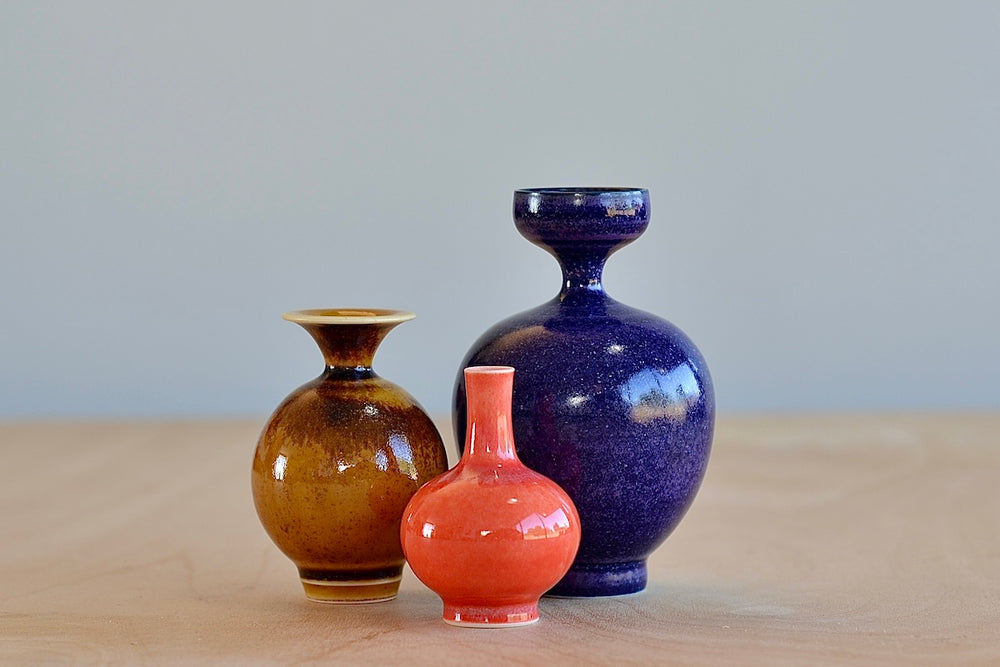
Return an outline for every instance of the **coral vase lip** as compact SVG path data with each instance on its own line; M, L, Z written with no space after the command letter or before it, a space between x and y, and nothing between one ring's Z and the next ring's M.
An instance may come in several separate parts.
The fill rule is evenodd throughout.
M390 309L362 308L312 308L285 312L282 316L285 320L300 324L381 324L400 323L416 318L415 312Z
M514 373L515 369L511 366L493 365L489 365L487 366L474 366L466 368L464 372L467 375L478 375L501 375Z

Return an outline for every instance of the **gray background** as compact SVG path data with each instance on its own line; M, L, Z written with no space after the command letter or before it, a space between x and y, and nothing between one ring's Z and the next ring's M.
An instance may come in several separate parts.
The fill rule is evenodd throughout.
M456 366L473 340L494 321L554 296L560 280L554 260L516 235L510 216L511 191L518 186L629 185L650 188L653 218L646 236L610 259L605 283L615 298L671 319L697 342L713 370L720 410L998 408L1000 261L1000 2L483 3L1 3L0 8L0 379L0 417L266 415L286 393L321 370L321 358L305 332L279 318L283 310L316 306L397 307L417 311L418 319L390 334L377 357L376 370L410 390L431 412L447 411Z

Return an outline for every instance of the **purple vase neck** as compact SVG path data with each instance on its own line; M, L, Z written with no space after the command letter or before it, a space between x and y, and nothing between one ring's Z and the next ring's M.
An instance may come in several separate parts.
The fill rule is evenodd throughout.
M647 228L649 217L649 195L647 190L636 188L585 187L581 188L537 188L516 190L514 194L513 213L516 228L528 240L550 252L560 264L564 276L560 297L564 299L583 292L603 294L602 274L605 261L613 252L637 239Z

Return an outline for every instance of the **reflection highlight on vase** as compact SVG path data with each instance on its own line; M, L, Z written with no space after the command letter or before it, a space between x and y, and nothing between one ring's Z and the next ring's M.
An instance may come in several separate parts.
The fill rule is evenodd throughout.
M633 421L640 424L647 424L658 419L665 419L680 421L686 419L688 410L698 402L700 395L698 381L689 364L684 363L668 371L651 368L641 369L619 387L619 393L623 401L631 406L630 415Z

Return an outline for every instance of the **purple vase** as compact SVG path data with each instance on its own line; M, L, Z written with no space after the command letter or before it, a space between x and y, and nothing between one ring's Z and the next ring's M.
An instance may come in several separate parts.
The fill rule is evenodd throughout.
M456 381L454 419L458 443L465 443L466 399L462 370L468 366L505 365L516 368L513 392L513 427L517 453L525 464L563 486L578 507L583 539L571 570L548 594L564 596L605 596L638 592L646 586L646 559L677 525L695 497L706 469L714 427L714 397L710 375L701 354L685 334L665 320L617 302L605 293L602 283L603 266L608 255L639 237L648 224L649 199L647 190L628 188L546 188L515 191L513 210L516 227L524 237L555 255L563 270L562 291L551 301L497 323L479 338L464 359Z

